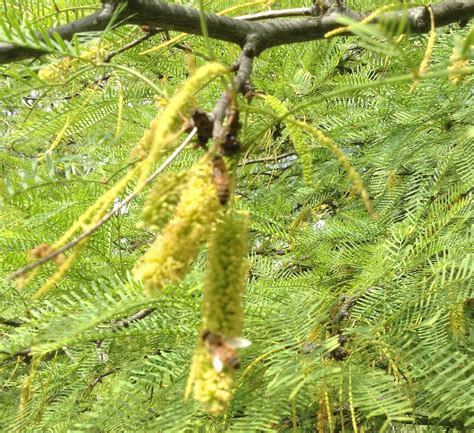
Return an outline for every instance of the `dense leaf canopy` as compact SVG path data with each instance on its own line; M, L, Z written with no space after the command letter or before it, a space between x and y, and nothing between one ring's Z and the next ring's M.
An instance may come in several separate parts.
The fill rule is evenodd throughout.
M1 202L0 207L0 432L281 431L353 432L473 430L474 426L472 239L473 138L473 31L466 21L474 14L474 2L386 2L382 0L315 1L293 0L144 1L44 0L4 0L0 5ZM240 365L216 365L216 347L227 346L227 337L244 337L253 343L239 350Z

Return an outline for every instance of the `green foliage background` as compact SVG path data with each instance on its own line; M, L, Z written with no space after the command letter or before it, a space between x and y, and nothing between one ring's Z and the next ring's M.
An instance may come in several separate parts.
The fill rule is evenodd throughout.
M211 418L183 396L199 325L205 257L202 253L187 278L158 298L145 297L141 286L128 274L156 234L139 226L142 196L94 236L70 272L45 298L31 302L31 296L56 267L49 263L29 286L21 290L6 277L27 261L27 252L41 243L52 244L129 165L129 153L156 114L155 94L172 95L189 74L186 52L176 46L143 56L141 52L161 43L162 34L112 59L109 65L96 67L81 59L52 84L38 78L37 72L67 55L80 56L98 36L110 52L144 34L139 28L128 26L98 34L83 35L72 44L51 44L51 56L0 67L2 197L0 231L2 266L0 318L21 321L19 328L0 323L0 431L276 431L291 428L297 431L421 431L411 421L428 417L435 425L428 431L444 431L447 424L466 431L474 426L473 338L471 229L473 173L473 89L470 75L457 85L450 81L447 70L454 46L464 39L470 29L452 25L438 30L429 76L411 93L412 71L419 67L426 47L426 34L399 39L388 30L370 26L356 28L357 35L271 49L256 59L252 83L256 90L275 96L298 118L318 127L339 145L363 178L379 218L371 219L337 160L323 145L301 131L296 140L262 100L241 101L245 161L293 152L282 160L243 165L238 170L236 207L251 211L250 273L246 295L245 335L253 344L242 352L242 366L235 381L235 397L226 417ZM4 1L0 6L0 40L36 46L28 32L72 21L98 8L94 1ZM222 90L221 82L215 80L197 95L200 108L211 110ZM157 308L153 315L116 331L108 324L148 306ZM211 42L216 59L230 66L238 55L238 48L221 42ZM189 37L182 43L191 49L199 66L209 60L202 38ZM188 149L169 170L176 171L194 165L204 150ZM344 296L356 297L348 317L336 324L334 319ZM347 3L356 10L373 10L386 1L356 0ZM337 332L348 337L345 360L333 359L339 345ZM31 347L35 357L26 361L9 355ZM275 1L274 8L304 6L307 1ZM207 8L217 12L238 2L214 1ZM70 125L55 149L46 152L68 120ZM120 97L124 100L122 119L118 124Z

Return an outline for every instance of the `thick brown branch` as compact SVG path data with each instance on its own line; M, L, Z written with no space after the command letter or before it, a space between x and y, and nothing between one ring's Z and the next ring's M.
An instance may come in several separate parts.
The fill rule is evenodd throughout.
M291 19L280 19L262 22L269 17L263 13L259 18L254 15L232 18L208 13L205 20L210 38L235 43L243 47L251 38L255 46L255 54L276 46L320 39L328 32L341 26L339 19L345 17L359 21L368 15L341 8L330 8L325 14L313 18ZM198 35L202 35L199 11L192 8L156 0L130 0L117 19L117 25L135 24ZM122 3L114 3L105 3L101 11L79 20L50 30L50 34L57 32L64 40L70 40L75 33L104 30L114 15L114 7ZM429 14L424 6L393 12L386 12L372 22L390 23L393 28L403 22L406 32L417 33L429 32L430 26ZM455 22L472 18L474 14L474 0L451 0L432 5L436 26L440 27ZM37 50L11 44L0 44L0 64L29 58L44 54L43 50ZM294 14L294 9L290 9L289 15ZM285 11L274 11L282 15Z
M252 72L254 56L255 56L255 45L253 41L249 41L244 47L241 55L237 63L237 73L233 83L234 90L238 93L245 93ZM213 135L215 139L221 138L223 133L223 122L229 102L229 96L228 92L224 92L214 108L212 112L214 119L214 124ZM229 89L230 92L233 89Z
M269 48L280 45L322 39L326 33L341 26L339 19L344 16L358 21L369 15L359 13L346 9L335 8L320 17L290 20L276 20L269 22L252 22L219 16L212 14L206 14L206 19L209 36L212 38L244 45L250 36L256 40L256 55ZM152 0L134 0L129 2L127 12L134 12L134 16L130 18L130 22L158 26L170 30L176 30L198 35L202 35L199 14L197 10L173 4L163 3ZM429 15L425 7L415 7L401 11L382 14L375 22L390 22L392 26L404 21L407 31L414 33L420 33L429 31L430 27ZM474 0L457 0L432 5L437 27L474 16Z

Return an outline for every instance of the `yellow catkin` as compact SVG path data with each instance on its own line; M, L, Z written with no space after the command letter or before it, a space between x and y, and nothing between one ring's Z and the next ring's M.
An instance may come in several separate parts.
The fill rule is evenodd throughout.
M200 243L207 235L220 207L212 178L211 167L208 158L197 165L190 174L184 191L178 204L173 218L165 227L134 269L135 278L141 280L145 287L145 292L150 295L159 293L166 285L180 281L188 272L199 251Z
M228 68L221 64L213 62L205 65L197 69L193 75L185 81L183 85L165 107L151 123L149 128L133 151L133 153L146 159L144 170L142 174L141 179L147 176L163 151L166 150L167 138L172 134L177 132L181 125L184 117L188 114L194 94L200 89L203 84L216 77L225 74L229 72Z
M189 75L193 75L196 72L197 68L197 62L196 57L192 52L186 51L185 54L186 64L188 69Z
M450 61L451 59L451 66L447 69L449 69L449 78L454 84L458 84L463 81L463 80L465 76L464 74L460 74L459 71L461 70L469 64L469 61L463 58L457 58L456 52L452 54Z
M24 378L21 391L19 405L18 415L19 419L21 419L26 409L28 404L31 400L33 392L33 385L37 370L38 367L41 361L41 357L35 357L32 362L29 374Z
M54 63L42 67L38 72L38 78L48 83L64 82L69 78L72 73L76 71L81 60L92 61L103 56L105 51L105 45L96 45L85 51L79 57L66 57Z
M352 370L353 369L349 368L349 381L348 385L349 389L349 406L352 424L354 433L358 433L358 427L355 410L354 405L352 389Z
M367 24L371 22L383 13L387 11L400 8L398 4L391 4L390 5L386 5L376 10L362 20L361 20L359 24ZM340 27L328 32L323 37L328 38L345 33L351 31L351 26L343 26L345 27Z
M53 249L57 249L64 245L78 230L85 228L86 225L92 225L99 221L111 205L116 197L120 194L140 170L139 164L127 173L109 190L96 200L82 215L77 218L75 222L52 247Z
M51 248L53 250L60 248L80 229L86 230L94 225L106 214L115 198L123 190L138 171L138 166L128 172L117 184L104 194L78 218L75 222ZM63 277L73 265L79 256L87 242L88 238L86 238L78 243L73 253L62 263L57 271L32 295L34 300L48 293ZM24 284L29 283L36 274L35 269L31 275L29 276Z
M79 119L83 112L85 108L89 106L91 100L95 95L98 89L98 86L95 86L76 112L74 116L68 115L65 124L53 142L48 148L45 153L38 155L38 160L40 161L44 159L47 154L51 154L64 137L70 125L75 123Z
M63 277L72 266L79 256L82 250L85 246L88 239L86 238L77 244L77 245L72 253L52 276L32 295L32 299L37 299L42 296L49 292L56 284L58 284Z
M466 336L466 328L464 307L464 303L457 303L453 303L453 304L449 312L449 317L451 332L455 338L462 338Z
M219 372L215 371L212 365L211 357L208 351L203 345L199 345L196 350L195 356L193 360L194 368L194 379L192 384L193 398L201 404L204 411L215 416L223 414L226 410L232 398L232 387L234 371L226 370Z
M203 303L203 330L210 331L225 337L239 337L243 327L243 316L242 295L245 287L247 275L247 261L248 233L249 219L247 213L231 213L222 216L216 224L209 242L208 257L208 269L205 285ZM192 389L194 399L202 404L203 409L208 413L214 415L219 415L225 412L232 398L232 386L235 370L231 368L224 368L220 373L214 369L210 353L202 341L198 341L189 382L188 390Z
M450 65L448 68L449 74L449 78L454 84L458 84L462 82L465 75L459 72L465 67L469 65L468 56L474 47L474 26L469 32L465 39L459 43L454 47L452 55L450 57Z
M422 61L418 70L416 74L418 78L419 77L424 75L428 67L429 62L431 58L435 43L436 39L436 35L434 14L431 5L426 6L430 16L430 26L431 24L428 40L427 46ZM419 79L416 79L413 83L410 89L410 92L413 92L419 84Z
M367 211L371 216L375 217L375 215L370 198L365 188L362 180L358 172L353 168L344 152L339 148L335 142L318 129L302 121L295 121L294 123L314 136L320 143L324 145L337 157L339 162L351 179L352 181L354 190L359 193Z
M324 393L324 403L327 415L330 433L334 433L334 421L332 413L332 409L329 397L329 394L327 390Z
M209 242L208 259L208 271L205 283L203 306L203 328L227 336L239 336L243 326L243 308L241 299L245 286L247 275L247 262L246 255L247 251L249 218L247 214L234 212L221 217L213 231Z
M140 52L141 55L147 55L156 52L178 43L182 41L188 37L188 34L181 34L169 40L168 40L157 46Z
M319 408L316 417L317 433L326 433L326 416L327 418L326 410L324 404L324 400L320 398L319 403Z
M186 180L188 176L188 171L167 173L161 176L150 191L142 209L142 224L156 231L160 230L172 217L177 205L186 186Z
M53 151L61 141L70 125L71 121L71 118L69 114L68 116L65 123L63 127L55 139L48 148L46 152L46 153L38 155L38 160L43 160L46 156L47 152L48 153L52 153Z
M400 181L400 176L397 175L396 170L392 170L388 172L387 179L387 187L390 191L391 190L395 188L399 185Z

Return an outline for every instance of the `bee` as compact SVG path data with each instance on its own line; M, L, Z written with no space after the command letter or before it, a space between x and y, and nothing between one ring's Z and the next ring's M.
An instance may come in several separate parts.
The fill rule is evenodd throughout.
M252 343L249 340L237 337L225 337L219 334L207 330L202 333L202 338L205 346L211 356L213 368L217 372L222 372L225 368L238 369L240 365L240 360L236 349L247 347Z
M216 187L218 199L222 206L228 202L230 194L230 181L228 173L227 166L223 158L219 155L215 155L212 160L213 172L213 177L214 183Z

